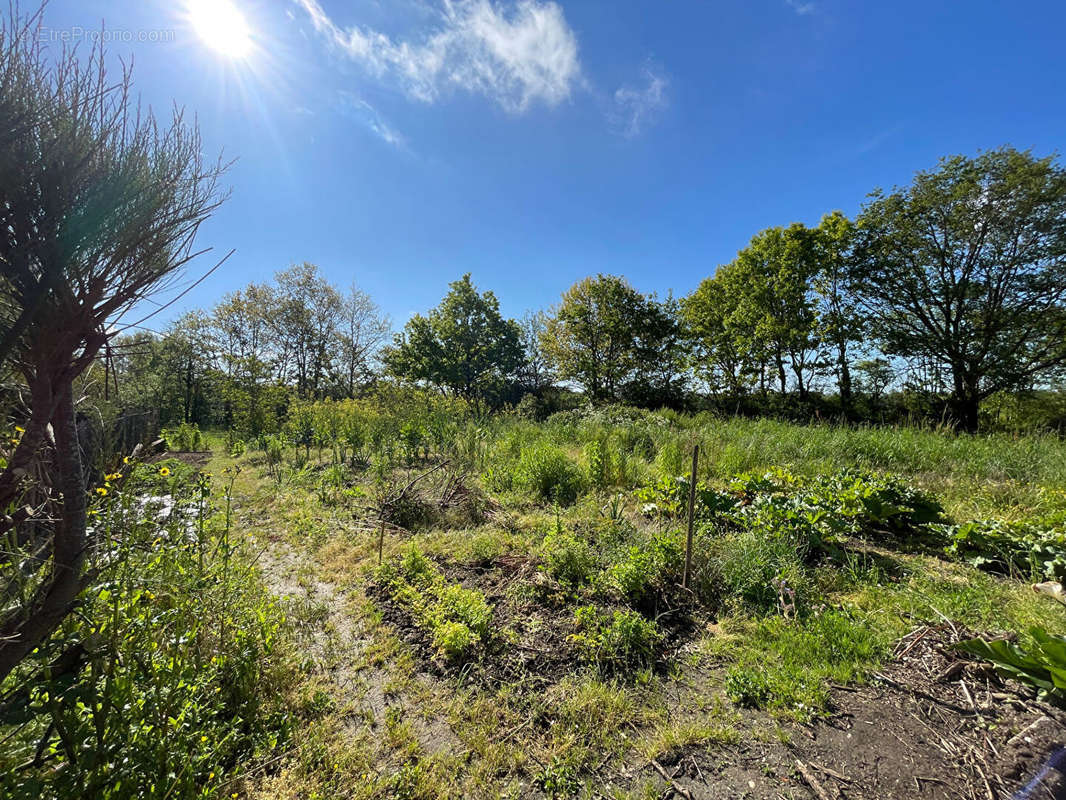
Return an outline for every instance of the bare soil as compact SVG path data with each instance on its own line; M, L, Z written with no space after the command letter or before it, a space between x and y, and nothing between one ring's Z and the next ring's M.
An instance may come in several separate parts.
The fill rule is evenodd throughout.
M900 641L893 658L868 686L834 688L832 716L812 726L789 725L790 741L761 744L748 740L741 746L685 754L667 770L677 788L664 784L666 793L695 798L770 798L813 797L819 800L893 800L902 798L1005 800L1040 770L1051 754L1066 745L1066 714L1035 700L1025 687L1002 681L984 666L958 656L951 645L970 635L947 624L919 628ZM1062 797L1050 782L1033 799Z

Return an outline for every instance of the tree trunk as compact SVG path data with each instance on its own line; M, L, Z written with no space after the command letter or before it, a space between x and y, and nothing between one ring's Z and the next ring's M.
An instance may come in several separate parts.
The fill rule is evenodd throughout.
M58 485L63 497L62 509L53 533L51 575L37 590L33 599L25 608L16 609L0 625L0 683L28 655L48 638L67 616L83 586L83 569L86 556L86 525L87 505L84 475L72 398L72 388L69 379L59 390L59 397L52 423L55 437Z
M977 392L964 390L962 394L954 397L957 430L969 433L977 433L979 429L979 416L980 400Z
M964 371L953 366L953 385L954 389L951 402L956 430L971 433L977 433L979 425L979 417L980 395L975 381L968 379Z
M794 364L793 369L797 382L797 388L800 400L804 402L808 399L808 388L803 378L803 368Z
M847 347L845 341L838 344L838 385L841 404L842 408L846 414L851 412L853 399L851 375L847 355Z

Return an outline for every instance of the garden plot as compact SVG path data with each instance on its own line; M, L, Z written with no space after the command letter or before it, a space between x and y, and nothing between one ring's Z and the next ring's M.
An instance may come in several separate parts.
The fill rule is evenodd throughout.
M1053 599L1035 594L1027 582L1057 576L1063 555L1059 495L1044 490L1027 518L958 517L961 506L915 479L853 464L811 472L793 463L721 476L705 431L701 446L711 463L692 484L677 474L691 457L672 421L592 426L570 418L539 427L518 423L474 431L443 419L423 430L404 422L400 448L387 455L387 416L349 440L347 456L325 443L320 461L305 444L268 451L254 491L270 497L265 519L322 579L346 594L367 640L351 670L376 670L396 701L373 719L352 717L328 738L308 743L318 762L336 761L339 775L320 775L296 761L301 792L345 790L352 797L640 797L672 794L682 797L1007 797L1041 762L1060 735L1059 712L1024 684L1006 680L987 662L955 646L968 637L1013 636L1023 649L1032 647L1031 625L1057 635L1066 629L1066 614ZM687 499L694 492L692 571L684 584ZM419 732L447 731L447 745Z

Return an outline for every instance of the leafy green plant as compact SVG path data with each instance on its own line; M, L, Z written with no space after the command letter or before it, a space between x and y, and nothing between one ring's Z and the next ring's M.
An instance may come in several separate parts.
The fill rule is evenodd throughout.
M168 450L179 452L196 452L201 450L203 445L203 436L197 425L193 423L183 423L177 427L165 429L160 433Z
M377 571L377 577L386 588L394 601L408 609L415 621L429 633L440 654L450 661L460 661L469 657L477 647L488 640L493 609L479 590L465 588L458 584L448 583L436 567L415 545L411 543L398 558L385 562Z
M541 554L548 572L558 581L572 588L578 587L589 582L596 565L596 560L591 547L583 540L576 538L573 534L560 530L556 530L546 536L541 548Z
M690 478L682 475L662 477L652 485L640 488L635 493L635 497L642 505L642 511L647 516L661 515L673 518L679 517L686 513L689 494ZM739 503L735 496L717 490L701 482L697 482L694 512L697 519L709 519L720 513L733 509Z
M730 668L726 675L724 686L726 696L734 703L743 707L760 708L766 705L772 694L771 689L765 675L750 668L737 665Z
M922 526L942 521L943 508L935 498L915 488L897 477L846 468L830 476L820 477L809 483L807 489L811 495L811 502L834 515L852 522L854 532L871 525L884 526L900 531L912 531Z
M90 513L99 541L111 543L93 581L79 597L77 613L3 684L0 708L0 795L7 797L217 797L223 794L223 776L233 780L258 757L285 743L293 724L284 694L295 678L288 656L289 628L280 607L260 583L250 561L229 539L229 514L212 504L208 479L175 461L149 465L129 464L110 476L108 493L96 494Z
M950 539L944 551L949 555L985 570L1026 576L1034 580L1058 580L1066 576L1066 535L1061 528L1046 529L1033 522L1014 522L992 519L971 521L953 526L943 526L939 530Z
M537 784L550 798L569 797L575 795L580 789L581 785L575 773L573 766L560 758L556 756L536 775L535 780Z
M992 663L999 674L1037 689L1040 697L1061 706L1066 704L1066 637L1047 633L1043 628L1031 627L1028 632L1032 640L1030 645L1022 646L1004 639L989 640L978 638L961 642L957 645L958 649Z
M683 540L678 533L671 532L654 534L645 542L631 547L604 572L603 583L606 589L621 596L625 601L638 610L650 612L674 594L683 577L684 554Z
M655 623L628 609L609 611L592 606L582 606L575 611L576 632L572 637L583 659L605 672L618 672L652 665L663 637Z

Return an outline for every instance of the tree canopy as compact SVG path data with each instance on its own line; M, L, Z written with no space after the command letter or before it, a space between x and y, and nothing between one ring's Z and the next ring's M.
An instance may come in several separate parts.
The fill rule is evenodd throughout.
M560 304L548 320L542 335L543 348L560 378L579 384L593 402L616 401L630 394L643 394L652 403L675 390L678 372L680 340L676 304L671 300L665 305L635 290L624 278L601 274L581 280L564 293Z
M1007 146L971 157L957 156L943 159L936 170L919 172L910 186L887 193L876 192L858 219L866 271L861 300L876 321L875 334L888 354L929 359L947 373L957 420L965 430L977 430L979 402L997 391L1020 388L1057 376L1066 360L1066 173L1051 157L1039 158Z
M412 317L384 355L384 361L391 374L413 382L424 382L469 401L480 411L487 403L492 404L509 381L513 380L523 361L520 326L514 320L504 319L500 314L498 300L490 290L479 295L468 273L450 285L450 290L438 306L426 314Z

